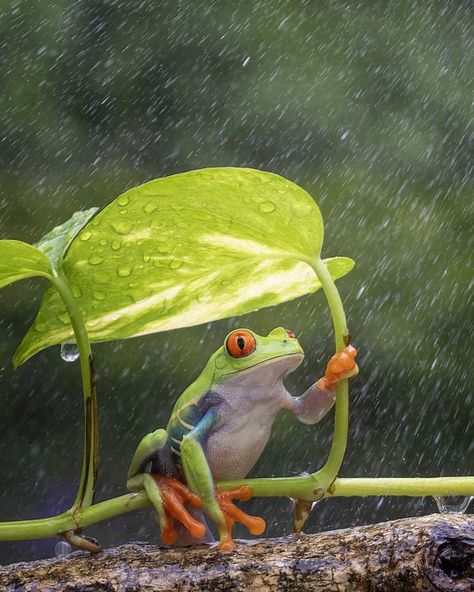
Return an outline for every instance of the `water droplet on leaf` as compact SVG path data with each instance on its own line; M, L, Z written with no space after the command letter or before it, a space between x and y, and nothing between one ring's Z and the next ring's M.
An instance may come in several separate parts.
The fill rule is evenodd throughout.
M128 205L129 201L130 201L128 196L124 195L121 195L117 200L117 204L122 207Z
M122 265L117 267L117 275L120 277L129 277L132 271L132 267L127 265Z
M96 300L100 301L105 300L107 296L106 292L99 290L97 290L93 292L93 298Z
M183 264L183 262L178 260L172 260L169 264L169 268L175 270L180 268Z
M266 213L270 213L275 211L276 207L276 206L273 202L269 201L259 202L259 208L261 212Z
M79 358L79 350L76 344L66 343L62 343L60 350L61 357L64 361L69 362L73 362ZM63 543L66 544L68 543Z
M93 265L97 265L103 262L103 257L97 254L92 254L88 259L89 264Z
M110 225L114 231L120 234L124 235L129 233L133 228L133 224L132 223L125 220L121 221L122 220L118 221L115 221L110 223Z
M74 297L79 298L81 297L82 293L82 292L79 285L73 283L71 286L72 294L73 292Z
M81 241L86 241L90 239L92 235L93 234L89 231L85 231L81 233L79 238L80 238Z

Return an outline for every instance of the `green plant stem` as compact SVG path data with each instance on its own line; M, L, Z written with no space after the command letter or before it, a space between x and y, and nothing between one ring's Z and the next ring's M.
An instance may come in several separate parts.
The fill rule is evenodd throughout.
M52 281L63 300L71 322L79 352L83 392L84 422L84 447L80 482L75 500L72 507L74 512L83 507L88 507L93 503L96 485L98 466L98 414L96 389L91 348L83 318L72 293L67 279L61 270L55 272Z
M348 336L348 331L346 322L346 318L340 296L334 281L329 272L324 262L319 258L315 258L314 260L310 259L306 261L313 269L317 276L322 286L324 292L327 299L333 323L335 339L336 352L341 352L346 344L345 341Z
M327 460L323 467L312 475L322 496L337 476L341 467L344 458L347 445L349 420L349 390L348 379L339 382L336 392L335 414L333 438ZM327 299L333 323L335 339L336 352L341 352L348 342L349 336L342 301L336 286L326 266L320 258L309 261L321 284Z
M6 522L0 523L0 540L7 541L43 538L58 536L63 532L87 527L110 518L147 507L150 503L146 494L142 492L137 494L128 494L98 503L82 509L73 517L71 510L57 516L42 519ZM412 497L433 496L474 496L474 476L462 477L412 478L353 478L336 479L324 496L326 498L357 496L408 496ZM288 478L276 479L261 479L221 482L217 485L223 489L231 489L244 484L252 486L254 494L260 496L268 496L297 497L301 499L316 500L317 498L310 490L311 482L308 478ZM277 484L277 493L275 493L275 484Z

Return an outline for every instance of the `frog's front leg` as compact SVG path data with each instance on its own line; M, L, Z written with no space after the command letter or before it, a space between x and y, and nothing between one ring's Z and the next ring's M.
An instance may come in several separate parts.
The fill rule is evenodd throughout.
M232 503L232 499L245 500L251 498L251 487L244 486L231 491L222 491L216 490L211 472L201 442L205 440L214 423L216 413L210 409L190 432L182 438L180 449L181 455L181 460L187 483L191 489L201 498L204 509L217 526L219 534L219 549L224 552L232 551L236 546L232 538L232 528L234 523L239 522L245 525L252 534L258 535L264 533L265 523L263 519L247 515Z
M201 507L201 499L176 479L177 473L166 430L160 429L145 436L141 441L136 450L128 471L127 482L127 489L135 492L144 490L155 510L160 526L162 539L165 544L171 544L176 541L177 533L174 527L174 520L181 522L194 538L200 538L205 535L206 529L204 525L192 517L183 505L185 501L196 507ZM154 473L150 474L147 470L149 464Z
M327 413L332 407L335 401L336 388L340 380L356 376L358 372L358 367L355 361L357 350L351 346L346 346L343 351L332 356L327 365L324 376L314 383L302 396L290 399L288 407L302 423L311 424L319 422Z

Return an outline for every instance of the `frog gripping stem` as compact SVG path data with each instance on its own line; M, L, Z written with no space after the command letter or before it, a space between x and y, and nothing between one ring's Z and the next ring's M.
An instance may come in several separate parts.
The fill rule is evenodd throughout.
M322 390L327 389L332 390L336 389L339 381L346 378L351 378L358 373L358 368L354 358L357 356L357 351L353 346L347 345L341 353L337 353L331 357L327 365L325 373L323 377L316 382L317 386Z

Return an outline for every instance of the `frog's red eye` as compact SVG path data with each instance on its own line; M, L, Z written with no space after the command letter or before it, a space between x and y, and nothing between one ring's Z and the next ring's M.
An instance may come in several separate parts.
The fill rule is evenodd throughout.
M239 358L247 356L254 352L256 348L256 341L254 336L251 332L244 330L236 330L229 335L225 344L226 349L230 356L235 358Z
M295 338L297 338L294 332L290 330L286 329L286 332L289 338L297 339Z

